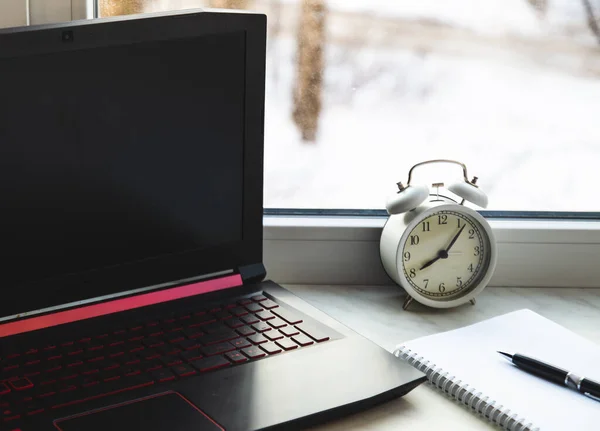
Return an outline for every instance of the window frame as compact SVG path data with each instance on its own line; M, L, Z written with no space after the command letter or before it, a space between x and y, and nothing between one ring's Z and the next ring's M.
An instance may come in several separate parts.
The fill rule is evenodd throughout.
M348 284L371 285L394 284L384 271L379 256L379 239L387 217L374 215L274 215L267 212L263 219L264 260L269 278L281 283L300 284ZM498 248L498 260L496 269L489 285L499 287L600 287L600 266L597 261L600 256L600 220L536 218L524 219L515 214L514 218L497 218L487 217L495 235Z
M25 25L34 25L54 22L75 20L82 19L90 19L95 17L96 0L12 0L10 3L0 4L0 10L8 14L9 18L12 18L10 26ZM5 8L11 8L11 13L6 12Z

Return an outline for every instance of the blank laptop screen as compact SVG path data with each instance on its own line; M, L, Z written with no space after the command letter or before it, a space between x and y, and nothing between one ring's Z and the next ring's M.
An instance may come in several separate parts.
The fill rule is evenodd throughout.
M3 289L13 289L18 285L73 273L90 271L242 240L245 38L244 31L180 40L154 41L0 59L0 250Z

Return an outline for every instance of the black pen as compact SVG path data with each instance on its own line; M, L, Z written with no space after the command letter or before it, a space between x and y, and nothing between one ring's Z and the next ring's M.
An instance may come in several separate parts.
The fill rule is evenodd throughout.
M499 353L508 359L517 367L525 371L550 381L567 387L573 389L594 400L600 401L600 384L590 379L583 377L571 372L520 354L510 354L499 351Z

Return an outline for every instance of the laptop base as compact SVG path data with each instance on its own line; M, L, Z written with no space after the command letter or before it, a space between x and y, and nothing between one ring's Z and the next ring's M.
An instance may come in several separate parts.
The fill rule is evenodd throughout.
M298 328L315 328L316 339L309 345L267 354L267 345L303 339L297 336L252 346L264 356L237 364L231 350L223 354L209 354L214 348L227 342L217 342L212 332L188 341L201 340L199 351L209 356L147 373L121 376L107 384L117 386L136 379L143 383L124 390L59 405L52 404L57 395L65 401L76 391L60 393L44 398L45 410L34 414L22 413L21 417L4 423L8 429L86 431L107 421L118 424L140 424L139 412L154 404L152 425L145 429L161 431L161 421L168 419L169 429L179 430L198 429L198 424L205 424L207 430L215 429L213 425L229 430L298 429L359 411L405 394L424 381L425 377L415 369L400 361L388 352L350 330L275 283L263 282L216 294L213 300L220 304L230 300L252 310L262 303L266 308L255 313L263 317L273 311L293 322L290 312L302 319L302 324L290 324L280 329L273 328L261 333L272 338L277 331ZM100 318L95 322L79 322L41 331L46 342L60 341L65 334L80 336L86 324L107 328L110 319L117 319L134 334L140 316L152 320L166 307L175 310L194 309L196 298L185 298L171 303ZM161 415L162 407L175 403L174 408L181 408L181 413L171 417ZM227 364L224 368L204 370L199 364L217 360ZM101 384L79 389L82 394L100 393ZM173 375L179 367L194 369L193 375ZM9 396L22 395L40 387L11 391ZM9 386L18 386L25 378L9 381ZM214 328L215 322L191 328ZM39 375L27 378L38 385ZM235 353L241 356L248 353L245 348ZM180 333L194 336L188 328ZM153 350L148 346L135 354ZM69 349L74 356L80 356L77 350ZM96 373L81 377L93 379ZM181 352L178 356L185 358L188 352ZM275 319L257 323L257 327ZM206 307L211 308L211 302L203 302ZM142 341L152 340L160 338L153 336ZM165 393L176 394L162 399ZM225 310L211 312L217 316ZM132 364L133 368L141 368L141 364ZM188 421L197 416L200 421ZM110 371L118 375L120 369ZM266 309L274 304L278 308ZM32 343L33 338L25 336Z

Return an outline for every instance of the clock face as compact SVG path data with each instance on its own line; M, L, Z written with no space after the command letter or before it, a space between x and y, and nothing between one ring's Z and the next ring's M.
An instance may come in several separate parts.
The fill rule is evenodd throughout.
M440 300L462 294L474 288L487 270L491 249L489 239L480 224L467 214L448 210L436 212L424 219L412 229L405 241L401 256L403 267L404 276L408 283L423 296Z

